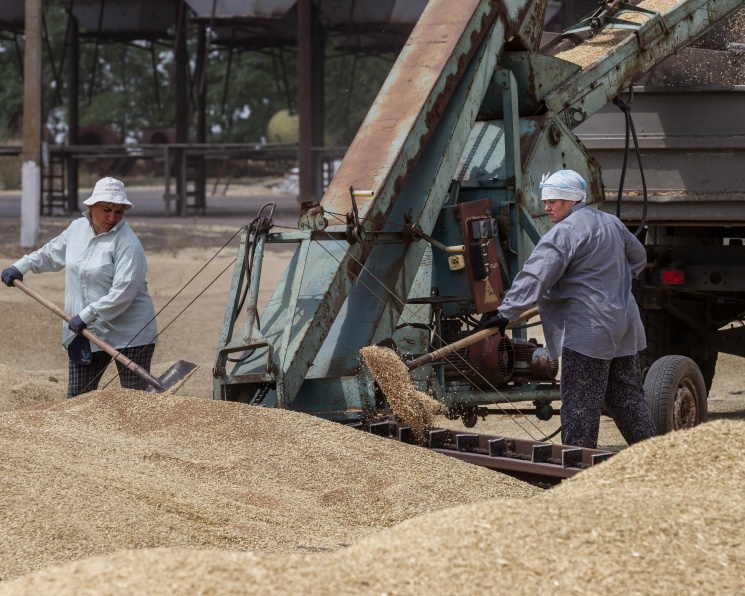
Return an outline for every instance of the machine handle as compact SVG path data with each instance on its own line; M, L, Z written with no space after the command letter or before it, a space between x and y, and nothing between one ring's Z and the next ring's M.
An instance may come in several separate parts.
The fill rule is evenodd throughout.
M407 369L412 370L441 358L484 339L498 332L500 329L496 328L488 328L477 332L467 337L410 361L407 364ZM506 328L511 328L518 323L523 322L538 315L538 308L535 307L523 313L518 317L516 321L510 321Z

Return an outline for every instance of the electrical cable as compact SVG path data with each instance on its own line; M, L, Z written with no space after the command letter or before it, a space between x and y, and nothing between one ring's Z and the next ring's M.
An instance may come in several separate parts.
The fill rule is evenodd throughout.
M261 218L257 216L249 225L249 241L246 250L244 257L244 268L245 273L243 275L246 279L246 283L237 307L236 312L240 312L242 310L250 288L250 281L252 273L252 267L255 251L256 236L258 233L258 225ZM234 363L244 362L255 353L255 349L244 351L238 358L227 357L227 361ZM255 322L257 329L261 332L261 324L260 319L257 315ZM254 236L253 242L250 240L250 236L252 229ZM272 227L273 223L271 221L267 230Z
M542 442L545 441L550 440L554 437L561 432L562 428L561 424L554 432L542 438L538 439L538 442Z
M634 143L643 190L643 209L640 224L634 234L638 238L644 230L646 222L648 203L648 198L646 182L641 157L638 140L631 115L631 105L633 102L633 87L629 87L629 97L628 101L624 101L620 95L613 99L613 103L624 113L625 119L625 139L624 156L617 198L616 215L620 220L621 203L627 166L630 139L629 134L633 136Z

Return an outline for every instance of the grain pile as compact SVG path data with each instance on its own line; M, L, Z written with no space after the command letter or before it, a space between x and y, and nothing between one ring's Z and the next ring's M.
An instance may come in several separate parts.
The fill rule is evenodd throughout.
M634 33L627 29L610 29L606 28L583 43L569 50L560 53L555 56L584 68L595 62L599 58L627 39L634 37ZM680 3L680 0L646 0L638 4L638 7L658 12L662 14L674 6ZM624 13L618 18L637 23L644 23L648 18L640 13Z
M29 406L56 401L65 400L67 395L68 373L67 369L29 371L15 368L0 364L0 412L23 409ZM184 393L187 387L190 395L201 397L212 397L212 377L209 365L197 367L167 390L168 394ZM99 385L99 390L120 387L118 378L116 365L112 362L106 370ZM176 363L167 362L153 365L151 371L154 377L159 377Z
M5 580L52 565L122 550L160 547L295 552L334 550L414 516L462 503L495 498L526 498L540 492L532 486L416 447L384 439L300 413L210 400L116 389L0 414L0 579Z
M67 371L60 370L50 371L24 371L0 364L0 412L21 409L35 404L66 399L67 390Z
M435 416L442 413L443 409L442 404L428 395L416 389L411 380L408 369L397 354L391 349L379 346L369 346L360 350L363 360L383 392L392 411L398 419L410 426L416 438L421 442L425 440L428 431L435 427Z
M745 514L744 463L740 451L745 422L720 421L638 443L601 465L536 498L521 502L491 500L414 518L339 552L278 557L255 554L171 549L128 551L51 568L0 586L0 594L54 593L59 594L191 594L195 593L330 594L499 594L573 593L584 594L736 594L745 592L745 530L741 524Z

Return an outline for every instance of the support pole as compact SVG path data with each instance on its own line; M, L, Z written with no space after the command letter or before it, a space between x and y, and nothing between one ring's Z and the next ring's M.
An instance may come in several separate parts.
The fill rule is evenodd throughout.
M298 0L297 7L298 14L297 25L298 69L298 98L299 141L298 154L299 185L298 202L313 201L313 84L311 80L311 74L313 70L313 41L311 33L313 26L313 8L311 0Z
M196 115L196 144L205 145L207 140L206 129L207 125L206 114L206 104L207 86L206 73L208 56L207 33L206 25L198 25L197 34L197 51L195 80L196 94L196 103L195 107ZM200 153L196 159L196 174L194 182L195 204L203 213L206 208L206 182L207 172L205 155Z
M35 247L39 240L41 185L41 117L42 95L42 0L26 0L25 5L24 93L23 127L21 218L20 247L25 248Z
M324 147L325 115L325 36L318 14L318 8L313 4L312 9L311 31L312 63L312 81L317 82L312 86L311 113L311 182L313 195L318 201L324 194L323 180L323 169L321 155L314 149Z
M175 78L176 98L175 115L176 143L182 145L175 153L176 159L177 213L182 216L186 215L187 199L186 173L185 169L187 160L181 154L186 151L184 146L188 141L188 124L189 92L187 76L188 61L186 37L187 31L186 23L187 17L187 7L186 2L182 0L179 5L175 38Z
M78 20L71 13L67 39L68 71L68 102L67 106L68 126L68 146L76 146L79 142L79 32ZM67 213L76 213L79 208L78 200L79 180L79 161L71 153L66 156L68 191L68 195L66 209Z

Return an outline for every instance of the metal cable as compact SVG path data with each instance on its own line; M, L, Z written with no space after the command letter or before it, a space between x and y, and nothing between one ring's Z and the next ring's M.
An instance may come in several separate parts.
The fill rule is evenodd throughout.
M223 245L166 303L153 316L129 341L122 349L128 348L131 344L149 324L159 316L186 288L190 284L201 274L204 270L234 239L243 228L239 228ZM157 339L187 308L211 286L215 283L220 276L225 272L226 268L205 287L197 296L162 329L159 331L154 339ZM104 390L112 381L120 376L119 372L104 385ZM147 346L143 346L142 348L135 356L136 359ZM229 267L238 259L236 258L231 263ZM86 389L91 385L89 384Z
M487 380L477 371L460 354L454 353L458 358L486 383L486 385L499 395L505 398L507 403L511 405L517 413L523 416L534 428L540 432L540 428L531 420L526 416L520 412L519 408ZM338 245L365 271L376 281L396 300L403 306L407 306L405 302L389 289L362 263L352 255L336 240L331 235L327 233L330 239ZM369 287L358 277L356 282L360 283L367 289L383 304L384 308L392 308L384 301ZM341 261L322 244L317 241L320 246L340 265ZM516 424L534 440L536 440L529 430L523 427L515 420ZM509 413L498 402L490 402L499 408L505 414ZM471 380L461 371L456 369L470 384ZM483 394L487 393L478 387L473 387ZM422 305L415 311L415 314L426 306ZM449 363L452 363L446 356L442 359ZM436 337L442 341L443 338L439 336L433 331Z

